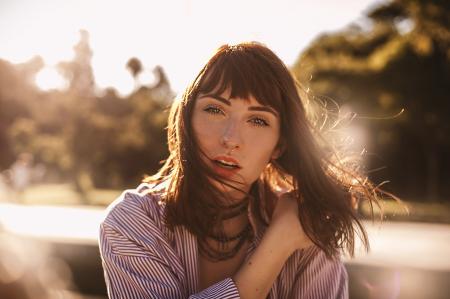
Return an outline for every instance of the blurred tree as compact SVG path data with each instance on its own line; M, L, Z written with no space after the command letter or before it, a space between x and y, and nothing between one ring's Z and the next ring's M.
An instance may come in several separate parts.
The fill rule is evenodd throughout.
M31 110L30 105L36 97L37 91L33 83L36 73L42 68L43 64L42 58L36 56L28 61L17 65L13 65L6 61L0 59L0 153L0 170L9 167L13 162L18 154L17 150L22 147L16 147L9 130L15 123L31 116Z
M161 66L157 65L153 70L156 79L154 84L150 87L149 91L154 99L159 102L163 104L169 104L175 95L171 89L170 83L164 70Z
M141 73L143 69L141 61L137 58L135 57L133 57L129 59L126 65L126 67L130 72L134 80L135 84L134 90L135 89L136 90L139 86L139 76Z
M91 97L94 93L94 78L92 70L91 61L93 53L89 44L89 33L85 30L80 30L80 40L74 47L74 57L72 61L61 62L58 64L58 68L61 73L70 83L69 90L77 94L82 97Z
M362 117L355 122L369 129L371 139L368 145L369 152L377 153L367 159L369 170L385 165L388 169L370 174L374 180L391 180L390 189L404 198L423 200L449 199L450 193L450 160L447 154L450 150L448 117L450 113L450 1L404 0L395 0L375 7L368 12L369 19L362 25L354 25L344 31L320 36L299 58L292 69L302 83L310 87L315 94L329 96L339 102L342 107L349 106ZM403 107L406 111L398 117L387 120L383 118L397 114Z
M49 176L56 182L73 182L78 191L83 192L92 186L110 188L123 188L138 183L145 173L152 173L158 169L160 160L167 156L165 127L167 118L167 107L174 96L162 67L155 68L155 82L149 86L142 86L125 98L119 96L113 88L99 90L100 95L95 94L91 63L92 52L89 45L87 32L81 30L81 39L75 47L75 54L73 60L60 63L59 68L69 83L69 89L63 90L40 91L34 84L36 74L43 66L42 58L36 57L25 63L14 65L0 59L0 171L9 167L21 152L27 152L33 154L35 162L45 164ZM135 66L133 74L138 75L140 67Z
M81 149L83 145L78 143L84 141L82 137L87 136L93 131L95 132L95 128L91 128L91 131L82 131L87 129L86 125L89 125L88 116L93 108L95 97L94 91L95 87L95 83L91 63L93 53L89 44L89 33L85 30L80 30L80 40L74 47L74 58L70 61L61 62L57 65L59 70L69 83L69 88L66 92L64 99L71 110L67 117L64 133L64 137L70 157L70 171L72 175L73 182L77 191L83 194L92 186L91 180L92 166L89 159L91 155ZM84 119L88 123L83 123Z
M156 84L151 87L155 89L158 88L169 88L170 86L169 81L162 67L158 65L158 66L155 67L153 71L157 79L156 80Z
M44 66L44 62L41 56L35 56L28 61L27 62L16 65L16 69L20 74L22 78L22 80L24 80L29 84L34 84L36 75Z

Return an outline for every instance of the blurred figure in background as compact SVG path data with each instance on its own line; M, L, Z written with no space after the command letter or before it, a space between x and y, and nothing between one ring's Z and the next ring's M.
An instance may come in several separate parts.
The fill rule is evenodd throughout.
M24 192L31 182L32 176L32 170L33 156L28 153L21 153L11 167L9 172L11 180L12 187L15 193L14 200L19 201L21 200Z
M0 203L3 202L8 201L8 199L10 195L10 181L9 170L5 170L5 171L0 172Z

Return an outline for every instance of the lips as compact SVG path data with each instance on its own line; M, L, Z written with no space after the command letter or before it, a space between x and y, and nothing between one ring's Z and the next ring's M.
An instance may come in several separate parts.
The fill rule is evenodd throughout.
M213 168L216 173L224 177L229 177L235 174L238 170L242 168L236 160L230 157L226 156L218 156L211 160L213 164Z
M211 161L220 167L222 167L228 169L240 169L241 167L237 161L234 158L226 156L217 156Z

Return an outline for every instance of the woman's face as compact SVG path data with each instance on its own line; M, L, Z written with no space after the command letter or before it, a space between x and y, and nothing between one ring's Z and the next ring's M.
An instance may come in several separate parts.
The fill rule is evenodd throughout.
M247 99L229 99L229 90L221 94L200 94L196 101L192 119L193 130L200 147L207 157L203 157L209 167L221 177L243 183L235 186L244 191L248 192L252 183L256 181L271 159L278 157L279 152L277 145L279 140L280 122L278 114L273 108L259 104L253 96ZM215 181L213 182L218 188L229 192L234 190Z

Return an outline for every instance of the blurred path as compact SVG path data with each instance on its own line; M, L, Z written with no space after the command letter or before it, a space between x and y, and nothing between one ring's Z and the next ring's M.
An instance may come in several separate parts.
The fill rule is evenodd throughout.
M34 299L37 292L52 292L56 296L48 298L86 299L85 295L94 296L89 298L106 299L106 286L104 280L97 240L99 224L105 215L105 209L101 207L79 206L54 206L7 204L0 204L0 266L6 267L8 281L14 281L16 288L12 288L10 283L5 284L0 281L0 298L7 292L28 290L33 285L33 295L29 297L7 295L13 299ZM371 251L367 255L359 249L354 259L344 258L349 278L350 299L368 298L409 299L448 299L450 276L450 224L411 223L405 222L389 222L374 225L369 222L364 222L368 232L371 244ZM74 296L69 296L67 292L73 292Z
M345 262L351 264L361 264L377 266L404 267L410 267L418 269L433 270L450 271L450 224L439 224L404 222L388 222L373 224L369 221L364 222L370 241L371 249L369 253L357 252L355 259L344 258Z
M101 207L81 206L20 205L0 203L0 229L15 235L40 238L59 242L78 243L97 246L98 226L104 214L105 209Z
M417 269L450 271L450 224L415 223L403 222L389 222L372 224L366 220L365 225L369 235L371 246L370 254L366 254L360 250L356 252L356 259L344 258L345 262L349 264L363 264L377 266L412 267ZM97 246L98 226L104 215L104 208L98 207L72 206L32 206L9 204L0 204L0 225L5 231L20 235L40 238L62 242L87 244Z

